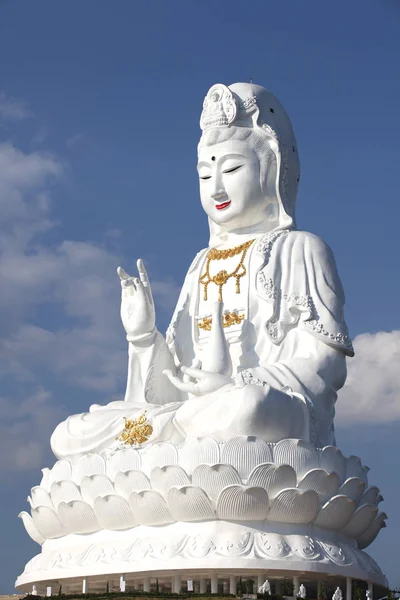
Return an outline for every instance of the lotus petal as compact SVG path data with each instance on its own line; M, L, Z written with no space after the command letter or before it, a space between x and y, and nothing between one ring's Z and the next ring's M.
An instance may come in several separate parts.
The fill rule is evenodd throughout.
M146 474L150 474L153 468L158 467L162 467L166 465L172 465L177 464L178 458L177 449L171 443L165 442L160 442L143 448L142 455L142 469Z
M171 513L176 521L203 521L215 518L215 513L210 500L204 491L198 487L190 486L184 486L180 488L171 488L168 493L168 505Z
M78 500L82 499L81 494L76 484L72 481L61 481L59 482L54 482L51 487L51 498L54 506L57 510L59 504L62 502L69 502L74 500Z
M72 469L71 463L66 460L61 460L56 462L48 474L47 487L49 490L53 482L71 479Z
M366 472L363 467L362 463L359 457L352 455L347 459L346 474L346 478L358 477L367 484L366 477Z
M136 450L132 448L122 448L116 452L108 460L106 466L106 475L114 482L117 473L130 471L139 470L141 466L141 460L140 453Z
M324 469L313 469L306 474L301 480L298 485L298 489L306 490L308 489L316 491L322 504L335 495L339 487L340 480L338 475L334 472L328 474Z
M380 512L376 517L369 527L359 536L357 537L357 541L359 549L363 549L370 545L374 540L378 534L381 528L387 527L385 521L387 516L384 512Z
M231 465L219 464L210 466L208 465L200 465L195 468L192 477L193 485L203 489L211 499L216 500L223 489L230 485L237 484L241 485L242 481L236 470Z
M218 443L213 438L197 438L186 441L180 450L179 457L179 463L190 476L196 467L202 464L212 465L220 462L220 452Z
M265 463L257 466L252 472L248 480L248 485L259 487L266 489L270 502L274 499L279 492L284 489L295 487L297 479L294 469L288 465L277 465L269 463Z
M367 504L372 504L376 506L379 502L383 500L383 499L379 492L379 488L375 486L371 486L366 490L362 496L360 501L360 505Z
M222 463L226 463L232 465L237 471L242 479L246 480L255 467L263 463L267 463L272 462L272 453L268 444L260 438L253 436L239 436L228 441L223 448L222 453Z
M190 480L185 471L179 465L169 465L162 467L156 467L152 470L150 478L152 488L160 492L165 497L170 489L169 488L186 486L191 484Z
M233 485L224 489L220 494L217 501L217 513L219 518L223 520L238 520L242 521L263 520L267 518L269 503L268 494L264 489L257 487L249 487L241 485Z
M355 512L347 525L343 528L343 533L349 537L356 538L362 535L369 527L372 523L378 513L378 509L372 505L366 504L359 507Z
M70 503L61 502L58 508L58 514L63 525L69 532L77 534L91 533L99 530L100 526L96 518L92 507L82 500L68 502Z
M19 513L18 517L22 520L26 530L29 536L36 542L40 545L44 544L45 538L38 530L31 516L27 512L23 511L23 512Z
M56 538L66 534L67 532L63 526L57 514L51 509L45 506L41 507L40 506L32 509L32 518L38 532L45 538Z
M94 505L94 511L101 528L111 530L119 530L128 529L137 525L137 523L131 511L127 501L120 497L114 494L103 497L96 498Z
M335 472L339 477L341 483L345 480L346 467L346 460L343 455L341 451L337 447L333 446L327 446L322 449L320 456L320 467L329 473Z
M46 506L52 509L54 508L49 493L43 488L39 486L36 486L31 489L31 498L28 498L29 504L30 502L32 508L39 506Z
M340 530L349 522L356 509L356 502L346 496L338 495L331 499L323 506L314 523L316 525L323 528L335 530Z
M97 497L103 497L110 494L114 494L114 487L111 481L105 474L85 476L82 480L81 487L81 492L83 500L93 507L94 502Z
M80 485L84 477L89 476L106 473L106 467L104 459L100 455L96 454L88 454L81 457L78 462L73 465L72 470L72 478L74 482L78 485Z
M312 490L305 491L294 488L281 491L272 502L268 518L269 521L298 524L299 523L309 523L313 521L317 515L319 507L319 499L318 494Z
M124 473L120 472L116 475L114 487L116 493L124 498L129 502L130 497L133 491L139 492L145 490L150 490L151 486L149 481L145 474L141 471L129 471Z
M138 523L145 525L160 525L175 522L169 511L165 501L158 492L151 490L145 490L138 493L134 491L131 495L129 504L133 514Z
M50 470L47 468L45 468L41 470L42 472L42 478L40 483L40 487L44 487L48 492L50 488L49 483L49 476Z
M365 484L362 480L357 477L351 477L345 481L343 485L339 488L338 494L345 495L354 500L358 502L362 496L365 488Z
M309 471L319 467L319 458L316 449L309 443L303 440L290 439L286 439L277 443L274 449L274 462L278 464L286 464L293 467L297 475L297 479L300 480Z

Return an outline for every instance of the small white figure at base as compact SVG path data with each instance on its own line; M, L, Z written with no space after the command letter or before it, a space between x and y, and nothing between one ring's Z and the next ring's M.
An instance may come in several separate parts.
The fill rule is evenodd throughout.
M304 585L302 583L299 588L299 592L297 593L297 597L303 599L307 598L306 597L306 589Z
M367 589L366 592L366 600L373 600L373 596L372 591Z
M332 600L343 600L343 595L341 590L338 586L332 597Z
M258 592L261 594L266 594L270 595L271 593L271 588L270 584L268 580L266 580L259 588Z

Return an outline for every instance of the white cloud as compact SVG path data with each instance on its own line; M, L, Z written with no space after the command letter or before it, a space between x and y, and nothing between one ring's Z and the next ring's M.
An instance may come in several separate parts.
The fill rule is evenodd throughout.
M119 316L119 302L120 288L116 270L121 258L94 242L65 240L49 247L40 235L55 227L50 217L50 198L53 183L63 176L63 165L53 154L40 152L25 153L8 143L1 143L0 148L0 250L2 257L0 264L0 278L2 285L0 308L2 315L0 350L0 376L12 375L16 380L35 380L35 374L50 372L64 382L83 388L101 391L103 395L115 393L121 386L119 381L126 376L126 343ZM154 281L153 294L171 309L177 294L177 286L172 280ZM33 320L38 309L51 311L55 306L59 312L58 321L49 326Z
M98 392L99 401L110 401L123 391L127 365L126 342L119 315L120 286L116 271L121 258L102 245L89 241L61 240L55 243L57 228L50 214L55 185L65 176L65 165L53 153L38 151L25 152L7 142L0 142L0 278L2 291L0 297L0 383L3 395L0 399L0 470L21 470L41 466L49 450L49 437L56 424L65 417L59 398L52 400L52 387L54 380L63 390L63 395L73 388ZM153 294L165 306L172 307L179 291L172 279L154 281ZM0 94L0 118L21 119L29 116L24 104L9 100ZM113 230L110 235L111 242L119 234ZM51 232L51 245L43 235ZM11 382L13 393L5 392Z
M55 426L66 415L52 402L51 393L39 387L28 397L8 399L0 396L0 472L11 472L20 471L43 467L49 452L49 437Z
M365 333L355 337L354 344L356 354L354 358L348 360L348 377L344 388L339 393L339 398L337 404L337 422L343 426L361 423L382 424L400 420L400 331Z
M0 119L6 121L19 121L31 117L31 112L27 107L26 103L20 100L8 97L3 91L0 95Z

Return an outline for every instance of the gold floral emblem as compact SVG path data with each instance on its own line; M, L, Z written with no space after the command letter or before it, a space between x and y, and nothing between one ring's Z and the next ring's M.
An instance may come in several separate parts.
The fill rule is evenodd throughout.
M130 420L124 418L125 423L125 427L120 436L115 439L127 445L139 445L145 443L149 439L153 432L153 428L147 418L147 410L143 414L136 419Z

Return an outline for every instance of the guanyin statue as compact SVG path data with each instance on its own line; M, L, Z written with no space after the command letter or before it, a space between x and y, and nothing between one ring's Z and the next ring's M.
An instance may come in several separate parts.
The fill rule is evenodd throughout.
M257 575L258 587L267 579L277 586L279 577L293 575L294 595L300 594L299 573L321 581L327 576L346 579L347 599L351 597L351 577L383 585L386 579L373 559L363 552L385 525L386 514L376 508L382 498L377 487L368 485L367 469L355 455L346 459L335 445L334 415L337 393L346 380L346 356L354 356L343 314L344 296L332 252L317 236L296 229L294 213L299 177L299 157L289 118L276 98L262 87L246 83L212 86L204 101L201 121L202 135L197 149L201 203L209 221L210 245L198 253L189 268L165 339L157 329L151 283L140 259L137 278L118 268L122 288L121 315L130 350L125 399L70 417L56 428L50 442L57 460L51 469L43 469L43 481L30 492L31 513L20 514L29 535L42 546L42 551L27 564L16 585L25 592L36 586L62 586L64 592L87 591L87 584L100 586L114 580L137 589L141 577L144 591L150 591L150 577L156 577L162 589L181 590L182 579L198 579L199 591L206 592L206 578L211 579L211 592L216 594L219 578L228 577L230 593L236 594L236 577Z
M211 436L218 440L226 440L235 435L254 435L272 443L287 438L302 438L320 446L334 443L333 417L337 391L344 383L346 375L345 356L353 354L343 315L344 296L332 252L318 237L295 228L294 211L300 170L296 142L288 117L280 104L271 93L257 85L241 83L228 87L217 84L208 91L201 117L202 136L198 148L198 168L201 203L208 217L210 232L210 246L198 253L188 271L166 339L156 329L151 286L142 261L138 261L139 277L131 277L119 268L122 288L121 314L129 345L128 380L125 401L92 406L89 413L70 417L55 430L51 442L57 458L72 457L87 452L98 452L110 446L123 428L124 418L136 419L145 411L152 433L144 443L166 440L178 443L189 437Z

